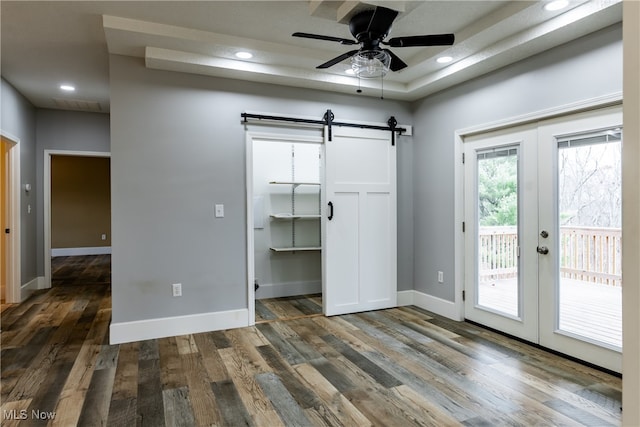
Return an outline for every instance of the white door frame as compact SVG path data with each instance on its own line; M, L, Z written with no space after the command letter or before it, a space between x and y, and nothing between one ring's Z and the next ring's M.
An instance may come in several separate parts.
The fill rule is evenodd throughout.
M246 226L247 244L247 269L248 325L251 326L255 324L255 263L254 230L254 217L253 206L254 200L253 177L253 150L254 142L260 141L271 142L302 143L309 143L322 144L324 141L322 136L318 136L295 134L283 134L263 132L248 131L245 136L246 154L245 166L246 174L246 216L247 222Z
M44 207L44 288L51 288L51 207L51 158L55 155L87 157L111 157L111 152L105 152L83 151L65 150L44 150L44 164L43 185Z
M1 256L7 256L7 281L5 298L7 303L21 303L21 241L20 192L21 188L20 173L20 139L0 130L0 134L3 140L13 146L9 149L8 162L9 173L7 197L9 208L9 227L11 231L8 244L8 253Z
M464 149L464 138L474 135L527 124L560 116L622 104L622 91L611 94L561 106L538 111L532 113L471 127L459 129L454 132L454 231L454 309L452 313L458 316L451 316L456 320L464 320L464 303L462 299L462 294L465 287L464 279L465 275L465 237L462 227L464 220L464 166L462 161Z

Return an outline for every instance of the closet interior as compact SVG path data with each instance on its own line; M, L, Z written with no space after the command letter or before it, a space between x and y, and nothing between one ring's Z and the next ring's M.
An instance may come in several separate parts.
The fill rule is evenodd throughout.
M277 298L322 293L321 225L322 144L294 142L255 141L253 145L253 179L254 251L256 299Z

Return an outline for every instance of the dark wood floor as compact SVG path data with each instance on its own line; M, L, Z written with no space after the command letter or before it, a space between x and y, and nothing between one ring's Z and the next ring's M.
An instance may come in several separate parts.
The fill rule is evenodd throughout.
M256 324L267 323L277 321L296 320L294 319L322 316L322 303L321 294L313 294L309 295L276 298L262 299L255 301L255 318Z
M454 322L413 307L408 307L327 318L310 311L319 302L319 295L304 299L284 299L279 309L276 301L267 301L255 327L182 336L112 346L107 343L111 306L109 286L93 271L85 284L76 276L58 282L50 291L39 293L21 305L2 306L2 425L164 426L226 425L230 426L325 425L447 426L620 425L621 380L466 323ZM29 423L14 420L24 414ZM85 261L94 266L101 262L93 259ZM37 418L54 417L53 422Z
M111 255L97 255L95 256L65 256L52 258L51 266L52 272L52 286L89 285L110 285L111 277Z

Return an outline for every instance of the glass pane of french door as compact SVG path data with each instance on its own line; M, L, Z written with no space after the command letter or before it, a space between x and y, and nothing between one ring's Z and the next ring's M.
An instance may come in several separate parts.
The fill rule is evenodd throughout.
M503 147L477 153L477 206L478 214L477 257L478 273L477 282L477 304L481 307L511 316L518 317L520 313L519 281L518 232L518 147Z
M558 327L560 331L600 345L620 349L622 345L622 327L621 304L622 300L621 251L621 158L622 138L621 129L616 127L598 132L571 136L557 139L557 193L559 234L558 251L559 262L558 283Z

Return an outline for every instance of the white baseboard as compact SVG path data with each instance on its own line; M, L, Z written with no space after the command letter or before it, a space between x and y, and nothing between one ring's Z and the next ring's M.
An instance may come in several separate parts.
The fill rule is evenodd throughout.
M456 303L446 300L424 293L413 290L411 291L403 291L402 301L405 302L410 300L412 302L400 304L400 291L399 294L398 305L414 305L418 307L453 320L460 321L464 320L460 309Z
M404 306L413 305L414 303L414 290L409 290L405 291L398 291L397 294L397 306Z
M68 248L51 248L51 257L68 256L77 256L96 255L111 254L111 246L104 246L102 247L90 247Z
M273 284L260 284L259 288L255 293L257 299L275 298L299 295L322 293L322 281L305 281L303 282L292 282Z
M110 323L110 344L117 344L196 333L206 332L244 327L248 326L248 320L249 316L248 309L235 310L162 318L126 322Z
M45 277L37 277L21 286L20 293L20 302L25 301L35 290L45 289Z

